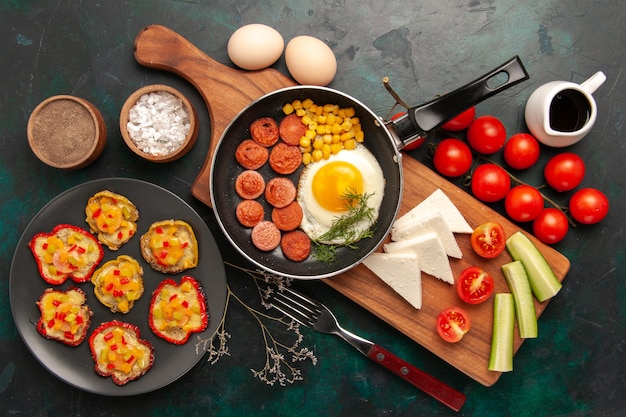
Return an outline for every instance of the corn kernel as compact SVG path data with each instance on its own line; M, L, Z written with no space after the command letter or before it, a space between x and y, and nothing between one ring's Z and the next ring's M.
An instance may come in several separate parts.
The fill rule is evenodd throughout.
M290 103L288 103L284 105L282 109L284 114L287 115L292 114L295 110L292 104Z
M309 129L305 132L305 136L311 140L314 139L317 135L317 133L313 130Z
M324 114L317 116L317 120L318 124L323 125L325 125L326 124L327 116Z
M317 150L321 149L324 143L322 138L317 137L313 142L312 146L313 148L313 149Z
M308 165L311 162L312 156L310 152L304 152L302 156L302 161L304 165Z
M339 142L340 143L335 143L331 144L331 152L332 154L336 154L344 148L343 145L343 143Z
M345 112L346 117L353 117L355 114L355 109L351 107L349 108L344 109L344 114Z
M310 138L306 136L302 136L299 143L300 147L305 148L309 147L311 143L311 142Z
M303 101L302 102L302 107L305 109L307 109L311 107L312 104L313 106L313 101L309 98L308 98Z
M317 129L317 123L313 121L312 121L308 124L308 128L311 130L316 131Z
M322 160L323 156L323 154L321 150L319 149L317 149L312 152L312 160L315 162Z
M362 143L364 140L364 132L360 130L356 132L355 133L355 139L358 143Z
M301 100L296 99L291 103L292 107L296 110L301 109L303 108Z
M321 135L325 134L326 128L325 130L325 125L319 125L319 123L316 127L316 133L320 135Z
M345 131L349 131L352 127L352 125L349 120L347 120L342 123L341 128Z
M331 146L328 144L324 144L322 148L323 159L327 159L330 157L331 151Z
M349 131L347 132L343 132L345 133L341 134L341 141L344 142L350 139L354 138L354 133L353 131Z
M305 113L302 117L301 121L303 124L308 126L311 121L312 121L310 116L309 115Z
M332 142L332 135L330 134L324 134L322 137L324 144L331 144Z
M341 133L342 129L340 125L339 124L335 124L332 126L331 133L333 134L337 134Z
M300 109L296 110L296 115L299 117L304 117L306 115L306 111L303 109Z
M332 137L332 143L341 143L341 135L337 134L333 134Z
M344 148L348 150L354 150L356 147L356 140L352 139L351 139L344 141Z

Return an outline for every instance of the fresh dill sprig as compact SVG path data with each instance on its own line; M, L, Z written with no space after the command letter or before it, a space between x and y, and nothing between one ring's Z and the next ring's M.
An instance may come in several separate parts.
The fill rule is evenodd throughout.
M343 202L349 213L335 218L329 230L313 241L315 243L314 252L314 257L319 260L327 264L335 263L336 259L336 251L339 246L345 246L355 250L359 248L354 244L364 238L372 237L374 233L371 227L364 230L354 227L360 222L366 218L371 224L374 219L374 209L368 206L367 202L372 195L367 193L361 194L350 188L342 197ZM342 240L342 244L326 244L322 242L331 242L335 240Z

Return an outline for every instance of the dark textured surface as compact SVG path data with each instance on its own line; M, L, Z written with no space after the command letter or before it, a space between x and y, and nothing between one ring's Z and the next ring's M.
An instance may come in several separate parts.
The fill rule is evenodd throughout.
M509 133L526 130L522 111L529 94L542 83L559 79L581 82L600 69L608 78L594 95L600 108L593 132L569 150L579 153L588 165L583 185L598 187L608 194L612 206L608 217L597 226L577 226L557 248L573 262L563 289L541 317L539 338L525 343L515 357L515 369L489 388L472 381L323 284L312 281L296 285L331 306L346 327L373 340L464 392L469 399L459 415L576 416L619 416L626 410L624 352L626 345L626 303L624 225L624 119L625 9L622 1L557 0L521 3L513 0L485 1L361 2L299 2L119 1L93 2L1 0L0 5L0 34L2 65L0 100L0 254L0 416L108 415L184 416L195 415L360 415L367 416L452 415L456 414L362 357L337 338L304 331L304 345L314 348L318 365L302 364L304 380L285 387L267 385L252 376L251 369L261 369L265 358L264 345L257 323L237 302L230 306L226 320L230 353L213 365L203 361L177 382L154 393L128 398L114 399L86 393L63 384L36 362L19 337L12 319L8 295L10 264L16 243L30 220L49 200L72 186L94 179L115 176L147 180L179 194L196 209L216 236L226 261L242 263L220 233L211 210L192 198L189 189L205 159L210 123L201 96L187 83L174 75L139 67L132 55L133 40L142 27L158 22L180 33L213 58L228 65L226 44L231 33L243 24L257 22L277 27L286 40L301 33L317 36L330 44L338 59L338 74L331 86L354 96L384 117L395 102L380 83L388 75L395 90L410 104L417 104L462 85L515 55L521 56L531 79L478 105L477 112L501 117ZM119 112L126 98L140 86L160 82L179 88L192 100L200 114L200 136L193 150L181 160L163 166L140 160L126 148L117 128ZM73 94L90 100L102 111L109 130L109 142L99 159L85 170L61 172L38 162L26 142L26 122L31 111L42 100L54 94ZM250 278L228 268L228 280L232 290L252 298ZM519 176L537 186L543 182L541 166L556 150L542 148L541 163ZM411 155L430 166L427 145ZM570 193L550 195L560 203L566 203ZM286 73L283 58L275 66ZM443 137L436 133L428 141L436 142Z

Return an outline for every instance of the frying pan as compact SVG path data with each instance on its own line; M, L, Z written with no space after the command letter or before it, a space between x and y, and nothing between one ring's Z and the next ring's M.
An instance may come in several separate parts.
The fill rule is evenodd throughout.
M225 129L217 145L212 159L210 173L210 196L218 224L231 244L247 259L262 269L275 274L297 279L317 279L330 277L351 269L379 247L387 235L397 215L402 200L403 180L400 149L425 135L462 111L499 92L527 79L528 74L517 56L474 81L447 94L421 105L410 108L401 118L388 122L384 121L355 98L331 88L314 86L296 86L279 89L254 100L237 115ZM337 104L341 107L353 107L361 122L365 136L364 145L377 159L383 171L385 188L379 216L372 237L357 242L358 249L340 247L337 252L337 261L330 264L323 263L312 256L302 262L294 262L284 257L280 248L267 252L259 250L252 244L250 236L251 229L243 227L236 218L236 208L241 199L235 192L235 180L244 169L235 161L235 150L242 141L250 138L250 124L261 117L272 117L279 122L284 116L282 109L283 105L296 99L302 100L309 98L317 104ZM267 180L275 175L267 163L258 170ZM297 185L302 168L288 176ZM271 207L261 199L266 215L271 212Z

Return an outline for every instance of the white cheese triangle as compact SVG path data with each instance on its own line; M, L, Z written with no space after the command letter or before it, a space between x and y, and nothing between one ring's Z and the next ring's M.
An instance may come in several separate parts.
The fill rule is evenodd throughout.
M388 253L414 253L418 255L421 270L447 283L454 284L454 278L446 252L441 242L436 233L432 232L409 239L392 242L383 245L384 251Z
M420 263L418 255L411 253L396 253L392 254L386 253L374 252L363 260L363 264L373 272L396 292L412 305L415 309L420 309L422 304L422 293Z
M448 224L440 212L431 212L414 219L415 220L407 224L406 227L396 228L391 234L391 240L398 241L413 238L425 234L435 232L441 241L448 256L460 259L462 258L462 252Z
M397 228L402 229L407 227L407 225L428 213L436 212L440 212L443 216L449 227L453 233L472 233L473 229L467 222L455 205L441 189L438 189L424 200L402 216L398 217L392 226L392 234Z

